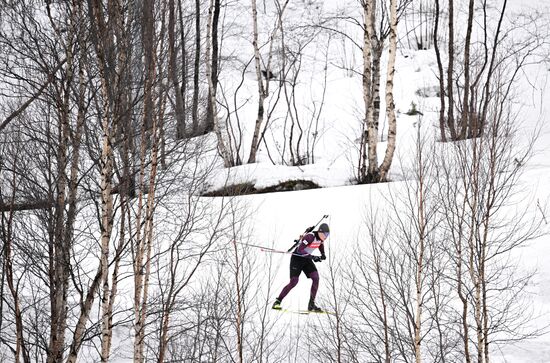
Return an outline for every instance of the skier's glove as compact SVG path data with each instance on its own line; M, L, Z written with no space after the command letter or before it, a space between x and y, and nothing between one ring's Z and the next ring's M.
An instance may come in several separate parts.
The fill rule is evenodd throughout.
M322 257L320 256L313 256L312 259L314 262L320 262L322 261Z
M326 260L326 256L323 252L323 254L321 254L320 259L322 260Z

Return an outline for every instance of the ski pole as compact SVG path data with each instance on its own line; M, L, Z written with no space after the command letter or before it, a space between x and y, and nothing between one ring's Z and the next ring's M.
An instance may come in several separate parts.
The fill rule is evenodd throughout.
M273 248L260 245L252 244L243 242L233 241L233 243L234 243L245 246L257 248L264 252L286 253L288 252L279 250Z

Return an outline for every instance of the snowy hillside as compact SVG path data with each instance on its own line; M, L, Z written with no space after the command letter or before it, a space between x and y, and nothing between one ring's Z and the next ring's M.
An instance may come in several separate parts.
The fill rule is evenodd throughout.
M351 186L354 175L352 161L356 152L349 130L357 127L360 116L361 90L360 78L351 75L336 65L342 56L341 47L334 45L330 56L326 98L322 119L326 130L319 145L315 164L298 167L273 166L268 160L220 171L210 188L217 189L226 184L252 183L259 189L291 179L311 180L325 189L239 197L254 211L248 224L254 228L246 243L286 250L299 233L323 214L330 214L331 235L328 243L329 263L318 263L321 278L321 304L331 310L337 309L343 316L306 316L268 312L268 316L276 321L268 327L277 347L294 347L294 340L307 340L323 331L320 339L312 338L315 344L298 344L299 353L291 356L298 361L335 361L335 353L338 335L334 330L347 319L356 319L346 307L351 299L345 293L360 271L350 273L346 267L356 264L357 257L369 252L369 234L366 221L374 213L387 213L388 195L406 196L407 185L415 154L415 140L419 136L437 141L438 98L437 94L437 65L434 50L418 51L407 49L402 42L397 57L395 83L396 107L398 111L398 140L397 157L391 172L392 184ZM550 194L550 148L550 130L547 123L550 112L550 92L548 63L538 63L525 67L518 83L513 111L518 113L517 124L519 130L517 142L525 147L535 132L539 132L534 151L518 181L518 200L513 201L515 210L526 210L534 218L543 220L539 230L541 235L504 258L520 265L517 273L535 273L525 290L516 301L525 314L525 326L517 326L517 333L527 327L546 331L550 323L550 268L547 262L550 246L547 210ZM516 342L507 341L491 343L492 362L550 362L550 336L544 335ZM270 270L260 270L259 274L274 274L272 282L265 281L259 284L261 297L268 308L278 293L288 282L288 256L263 252L257 248L244 246L258 264L267 263ZM292 310L305 309L309 296L310 281L303 274L300 281L284 301L283 306ZM513 2L511 15L538 5ZM413 102L423 115L405 116ZM317 85L303 91L313 99L318 94ZM356 54L348 58L360 60L360 54ZM429 356L425 361L435 361L437 357ZM253 94L254 84L251 78L250 88ZM349 355L341 361L353 361ZM246 113L254 116L253 108ZM379 146L382 151L385 146L383 141ZM320 75L313 80L319 82Z
M440 71L431 31L436 1L404 1L409 7L398 21L393 97L396 120L396 149L386 183L358 184L366 115L363 71L365 14L358 0L257 1L259 62L255 64L252 4L244 1L92 1L81 3L23 1L0 3L0 8L0 93L0 169L1 243L0 362L309 362L407 362L550 363L550 71L550 5L547 0L529 1L455 2L455 62L450 83L440 89ZM312 281L302 274L297 285L283 298L281 312L271 307L289 281L290 246L315 222L326 222L331 230L324 244L327 259L315 262L320 278L315 302L326 314L307 313ZM391 141L385 94L389 56L386 41L380 59L380 101L368 101L380 111L376 149L380 164ZM469 127L480 133L441 142L453 121L440 115L441 96L455 93L453 120L477 120ZM210 72L211 20L219 15L219 77L213 104ZM464 48L470 3L475 11L470 87L464 87L466 73ZM447 24L440 25L439 41L443 68L450 64ZM255 162L248 163L259 108L264 111ZM258 107L258 76L264 71L265 103ZM495 58L491 59L492 36L502 26ZM448 2L441 2L441 22L449 16ZM228 144L233 163L224 160L222 143ZM212 126L199 124L209 120L208 107L215 108ZM500 22L497 15L504 4L508 10ZM474 110L460 113L464 101ZM212 15L216 3L222 14Z

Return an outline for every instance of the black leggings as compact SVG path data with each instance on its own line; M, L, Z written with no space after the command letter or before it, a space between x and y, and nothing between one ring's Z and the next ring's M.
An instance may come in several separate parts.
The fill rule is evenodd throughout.
M290 262L290 281L283 289L279 295L278 299L282 301L287 294L296 286L299 280L299 276L303 270L307 277L312 279L312 284L310 294L310 298L315 301L316 294L318 289L319 281L319 275L315 265L313 261L309 258L302 257L293 255Z

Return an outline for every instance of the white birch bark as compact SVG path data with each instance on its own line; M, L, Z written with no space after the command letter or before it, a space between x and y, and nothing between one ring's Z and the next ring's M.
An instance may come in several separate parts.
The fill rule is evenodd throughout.
M424 206L425 198L424 188L425 186L423 157L419 138L418 155L419 160L418 211L418 215L419 239L417 251L416 282L415 280L416 290L416 304L415 308L416 312L415 316L414 335L414 339L415 359L416 363L421 363L422 359L421 352L421 336L424 288L423 284L424 276L424 261L425 249L426 219Z
M154 5L153 0L145 0L144 5L144 47L149 47L145 57L146 77L144 92L144 102L142 126L142 134L140 157L141 161L140 172L140 191L138 216L136 228L138 233L136 237L136 256L134 268L135 278L134 317L134 363L144 363L145 330L148 304L148 298L149 278L151 270L151 255L153 232L153 225L155 201L156 177L158 158L158 114L154 112L156 106L154 94L155 90L153 84L157 77L156 70L156 53L154 25ZM145 180L146 156L148 152L147 145L152 140L151 165L149 172L149 183L146 189ZM147 197L145 209L145 219L142 227L141 214L143 206L143 195L147 188ZM143 235L140 234L143 228Z
M257 7L256 0L252 0L253 28L253 42L255 66L258 88L258 108L254 131L252 139L250 152L248 160L248 163L256 163L256 156L259 144L258 142L261 128L263 122L265 109L264 108L266 93L264 83L261 72L261 58L259 50L258 41ZM269 75L266 76L268 82Z
M387 146L384 159L380 167L380 181L385 182L387 179L389 170L391 166L396 146L396 139L397 127L395 111L395 106L393 92L393 82L395 70L396 53L397 45L397 0L390 0L390 23L389 46L389 50L387 70L386 91L386 112L388 119L388 137Z
M111 287L109 284L108 272L102 276L102 289L103 291L101 305L101 362L108 362L110 355L110 351L112 339L112 321L113 307L117 291L117 281L118 267L120 259L120 249L125 240L124 225L124 213L126 208L129 178L125 169L123 179L123 190L119 191L120 199L121 225L118 245L115 254L114 267L111 279ZM109 1L109 13L112 17L111 22L116 34L116 40L118 44L117 59L117 70L115 73L115 84L119 85L127 75L126 69L128 53L128 39L126 30L124 28L124 14L120 0ZM123 120L123 116L126 112L128 95L126 90L120 87L116 88L119 103L118 101L114 108L114 113L118 123L113 126L115 136L121 132ZM124 142L125 149L121 153L127 152L127 136ZM115 40L111 38L110 41L114 43Z
M365 13L366 18L365 27L366 25L364 53L367 49L367 55L370 59L368 63L370 68L368 72L370 86L367 113L367 130L368 134L367 141L368 166L367 175L368 181L375 181L378 175L378 158L377 154L378 132L378 122L375 100L375 89L379 86L373 81L380 78L377 73L380 67L374 67L376 59L376 54L375 49L377 42L375 30L376 12L376 0L367 0L368 9Z
M50 261L51 317L50 343L47 361L54 362L62 359L66 337L67 323L67 296L69 288L70 262L70 255L75 217L76 217L76 200L80 139L82 124L82 115L79 114L78 124L75 132L71 165L69 161L69 149L71 141L71 112L70 107L72 90L70 85L73 81L75 63L74 59L75 39L77 23L77 5L68 8L70 14L69 19L71 29L66 38L58 29L55 21L48 11L48 17L56 34L56 40L60 43L60 47L65 50L66 61L65 76L61 79L62 83L56 100L59 104L59 130L57 154L57 192L55 212L55 222L54 243L51 251ZM66 174L68 166L70 165L70 180Z
M102 136L102 147L100 163L100 199L101 207L100 228L101 232L100 241L101 251L98 269L85 297L81 303L81 311L76 326L66 363L76 363L85 332L86 326L96 294L104 275L108 272L109 244L112 229L113 211L112 189L113 157L112 145L113 141L113 128L109 104L109 94L107 88L107 73L105 67L104 39L105 31L102 6L98 1L92 1L91 6L91 20L98 28L98 41L96 47L99 71L100 87L103 111L101 120ZM84 57L81 55L79 73L79 98L82 103L85 91L85 84L83 64ZM79 114L79 125L84 122L83 114ZM79 4L79 14L82 10Z
M361 138L361 142L360 151L361 149L359 172L359 180L365 181L370 158L370 148L369 150L371 126L374 116L373 110L372 79L372 51L371 40L374 24L372 4L372 0L366 0L363 6L364 29L363 48L363 73L362 77L363 97L365 112L365 118L363 121L363 133Z
M242 322L242 304L241 287L239 277L241 270L237 246L236 241L233 241L234 250L235 254L235 275L237 306L235 325L236 332L237 336L237 349L239 357L238 363L243 363L243 344L242 329L243 331Z
M248 162L249 163L255 163L257 153L261 139L261 134L262 124L264 123L265 105L265 100L269 93L270 74L272 73L271 66L273 55L273 48L277 34L281 30L283 25L282 20L284 13L290 0L286 0L282 6L277 2L278 11L276 25L270 36L267 65L265 70L266 74L265 85L262 77L261 68L261 56L259 52L258 39L257 9L256 0L252 0L253 22L253 41L255 65L256 74L258 85L258 110ZM269 114L266 122L266 128L269 121Z

